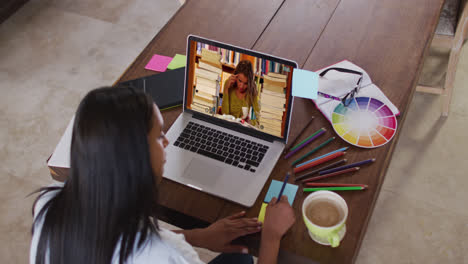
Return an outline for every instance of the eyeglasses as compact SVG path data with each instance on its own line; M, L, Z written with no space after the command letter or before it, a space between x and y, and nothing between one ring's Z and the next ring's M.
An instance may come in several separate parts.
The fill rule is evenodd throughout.
M332 70L333 70L346 73L355 74L360 76L356 84L353 89L342 98L341 98L321 92L318 92L319 95L323 97L339 101L341 101L344 106L346 107L350 105L350 104L353 100L355 96L359 91L361 87L361 83L363 78L363 73L361 72L343 68L337 68L333 67L325 70L320 73L319 76L322 77L328 72Z

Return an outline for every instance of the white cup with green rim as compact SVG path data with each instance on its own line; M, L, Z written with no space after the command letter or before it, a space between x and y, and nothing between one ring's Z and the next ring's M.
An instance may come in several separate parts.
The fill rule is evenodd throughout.
M302 205L302 213L305 224L309 232L310 237L317 243L333 247L338 247L346 232L346 221L348 214L348 208L344 199L339 195L330 191L316 191L307 196Z

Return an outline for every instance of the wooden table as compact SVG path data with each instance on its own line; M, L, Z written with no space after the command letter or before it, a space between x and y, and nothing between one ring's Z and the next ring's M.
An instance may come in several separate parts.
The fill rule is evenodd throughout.
M143 68L154 53L173 56L177 53L185 54L187 34L194 34L298 61L299 68L316 70L345 59L349 60L367 71L373 81L401 111L398 132L388 145L369 150L351 147L345 156L349 162L375 157L377 161L373 165L365 167L351 176L341 176L334 181L341 182L355 182L369 185L369 189L362 192L340 193L349 205L349 215L346 235L338 248L325 247L313 242L309 237L301 217L301 204L306 195L299 191L293 205L298 220L281 242L280 260L286 258L295 262L322 263L354 263L378 196L414 91L425 55L431 42L443 2L443 0L292 0L223 1L202 0L187 2L154 38L125 72L118 81L125 81L155 73ZM249 217L257 216L271 179L281 180L291 165L281 158L253 207L246 208L167 180L162 181L160 202L164 213L162 220L186 228L208 224L240 210L246 210ZM321 127L326 127L330 134L334 134L332 127L309 100L295 98L290 134L294 138L310 116L314 115L316 119L305 133L309 134ZM163 112L167 131L181 111L181 107ZM259 236L253 235L243 239L254 253L258 246ZM350 145L338 138L327 150ZM66 176L67 170L58 170L58 176Z

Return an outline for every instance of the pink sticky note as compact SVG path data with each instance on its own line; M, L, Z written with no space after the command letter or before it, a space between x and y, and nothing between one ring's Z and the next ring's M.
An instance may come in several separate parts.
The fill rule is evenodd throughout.
M161 72L164 72L167 68L167 67L173 58L156 54L155 54L148 63L145 67L145 69Z

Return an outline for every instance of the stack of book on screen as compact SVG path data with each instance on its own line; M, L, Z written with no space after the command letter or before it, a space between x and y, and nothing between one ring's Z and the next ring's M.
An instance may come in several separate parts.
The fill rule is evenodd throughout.
M203 56L203 50L211 51L219 54L221 63L232 67L236 67L239 62L243 60L247 60L251 61L253 69L255 74L262 75L270 73L276 73L283 74L289 72L289 69L282 64L272 61L263 59L245 54L226 49L221 48L214 46L202 43L197 43L197 54Z
M219 48L218 47L203 43L197 42L197 54L200 55L202 54L202 50L204 49L212 51L215 51L217 52L221 49Z
M219 85L222 72L222 66L220 60L220 55L218 52L202 48L201 53L201 57L198 62L198 66L195 70L195 90L193 98L192 109L203 113L207 113L211 114L215 113L218 105Z
M282 74L274 73L270 73L263 76L263 88L260 94L260 115L258 118L261 130L279 137L281 137L283 117L285 111L286 97L284 88L286 87L287 83L287 76Z
M259 72L263 74L276 73L283 74L287 72L288 68L285 68L284 65L279 63L268 60L257 58L257 59L254 64L254 66L255 72Z
M221 62L232 66L237 66L240 60L241 54L237 52L235 52L231 50L224 49L220 49L221 57Z
M202 43L197 43L197 54L203 56L203 50L207 50L216 52L220 56L220 60L219 60L221 63L230 65L236 67L239 62L241 59L241 53L235 52L231 50L225 49L210 45Z

